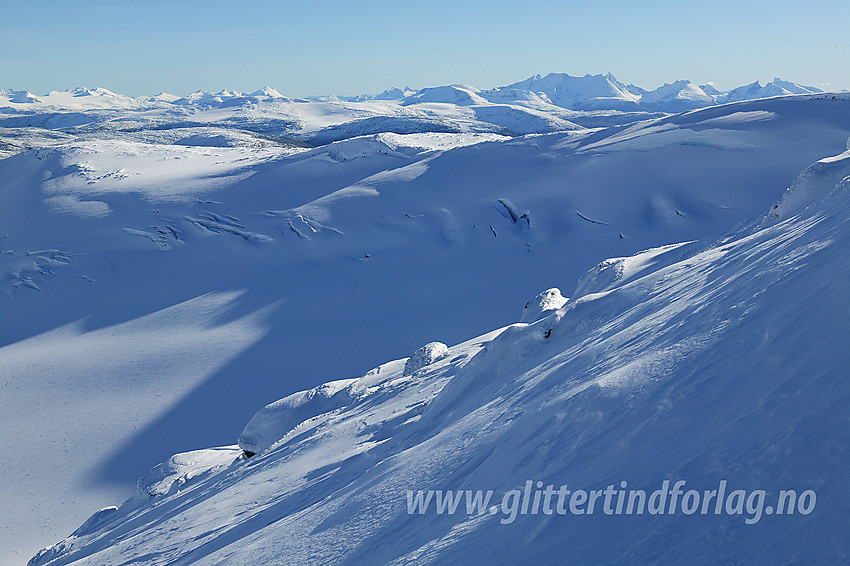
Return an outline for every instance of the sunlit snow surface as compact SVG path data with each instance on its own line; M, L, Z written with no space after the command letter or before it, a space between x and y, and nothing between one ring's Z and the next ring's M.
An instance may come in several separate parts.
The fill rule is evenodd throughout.
M554 539L582 548L609 528L598 520L553 525L541 518L493 532L484 519L408 518L399 505L405 488L512 489L529 478L578 483L594 488L619 480L652 485L676 474L694 482L737 478L751 486L818 488L818 515L781 524L768 556L779 560L799 529L833 558L847 551L833 537L842 521L828 502L843 448L831 430L848 430L832 402L847 396L832 380L843 363L841 301L844 200L836 196L815 211L805 207L836 190L836 159L809 166L845 150L850 124L847 97L800 96L719 106L628 126L512 137L493 131L374 133L307 148L268 142L227 147L175 144L160 131L147 140L95 136L31 150L0 161L1 391L2 503L16 518L0 525L0 561L17 563L76 529L93 512L131 496L138 476L165 462L143 485L158 494L101 514L64 545L89 552L121 543L88 559L92 564L203 558L248 563L273 555L346 561L456 561L463 549L484 545L495 559L511 551L555 561ZM470 363L491 335L452 348L432 366L405 376L401 360L346 385L329 415L312 414L254 458L232 465L240 432L262 406L328 381L356 378L387 359L410 357L421 345L437 341L452 345L520 320L525 302L555 285L570 299L557 313L529 326L513 326ZM640 533L605 546L610 560L680 558L689 554L652 538L686 534L691 525L639 522L622 527ZM739 527L694 520L714 541ZM732 537L727 557L773 522ZM755 234L727 231L754 218L766 230ZM227 449L169 460L172 455L222 445ZM803 419L821 414L829 426Z

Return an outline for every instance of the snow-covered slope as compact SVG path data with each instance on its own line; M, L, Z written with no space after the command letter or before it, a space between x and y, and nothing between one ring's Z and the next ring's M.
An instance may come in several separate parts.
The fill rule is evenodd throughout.
M821 178L802 212L760 228L758 220L717 239L654 250L604 263L587 274L570 300L527 319L452 347L413 373L403 372L401 360L382 365L358 379L334 382L271 404L255 415L239 439L250 459L227 447L174 456L140 480L139 493L120 506L98 512L70 537L34 557L30 565L150 563L456 564L474 555L477 562L594 563L785 563L803 556L808 563L841 563L848 558L846 481L850 354L847 349L850 270L850 158L845 154L830 161L842 172ZM415 505L417 490L492 490L493 499L468 511L464 497L455 513ZM660 513L650 500L644 512L626 512L617 490L628 488L664 492ZM777 517L780 489L801 494L791 513ZM722 505L693 505L694 499L728 488ZM557 509L552 495L564 484L572 493ZM599 490L593 505L580 490ZM551 502L540 503L549 485Z
M235 440L254 412L269 402L328 381L361 375L383 360L405 356L431 341L453 344L517 320L521 313L501 305L521 305L544 289L568 284L604 257L624 257L642 249L708 237L763 212L814 160L843 151L850 129L847 97L800 96L719 106L626 126L512 138L490 133L377 134L352 138L311 149L272 144L263 148L190 145L124 139L104 121L72 144L31 150L0 161L0 273L3 277L0 318L15 322L0 326L0 428L16 432L0 437L2 456L0 506L17 519L0 530L2 560L32 552L72 531L91 511L126 498L140 472L173 454ZM292 101L293 107L321 111L310 119L332 123L336 106ZM253 119L262 124L274 114L261 108ZM195 114L214 123L217 109Z

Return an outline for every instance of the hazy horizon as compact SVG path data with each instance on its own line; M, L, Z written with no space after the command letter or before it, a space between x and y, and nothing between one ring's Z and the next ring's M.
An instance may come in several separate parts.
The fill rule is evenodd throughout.
M456 83L490 88L557 71L576 75L613 73L620 81L650 90L670 81L687 78L697 84L713 83L720 91L777 77L826 90L850 89L850 38L844 28L850 19L850 3L828 0L812 10L809 6L775 2L767 11L762 3L721 1L706 8L663 2L639 6L623 2L571 5L546 1L521 10L506 1L457 4L440 0L424 8L381 1L359 6L329 3L257 2L247 6L191 0L176 5L157 0L144 5L99 0L70 4L48 0L37 3L0 2L0 51L0 87L27 90L36 94L82 86L101 87L132 96L228 89L251 91L267 84L292 97L378 93L392 86L418 88Z

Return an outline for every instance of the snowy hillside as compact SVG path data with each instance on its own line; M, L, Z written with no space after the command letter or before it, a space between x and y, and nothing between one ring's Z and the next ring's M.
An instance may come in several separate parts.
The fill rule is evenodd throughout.
M803 174L809 198L787 219L768 213L722 237L653 249L604 262L584 275L567 301L552 289L526 304L525 320L450 347L430 345L412 372L402 360L382 364L359 378L333 382L280 400L257 413L240 436L239 444L174 455L140 479L137 494L118 507L103 508L64 541L39 553L29 564L261 564L457 564L474 555L477 562L586 563L592 552L593 563L784 563L804 555L807 563L841 563L848 558L846 475L849 389L847 339L850 297L845 291L850 277L850 141L847 152L820 162ZM469 503L423 506L428 491L488 490L494 505ZM647 492L661 486L661 506L626 505L619 494L629 487ZM792 488L795 497L789 509L776 494ZM724 504L698 504L710 492ZM570 498L553 503L563 484ZM519 317L521 307L495 304ZM788 192L801 191L800 180Z
M140 474L176 454L235 442L256 411L278 398L293 412L274 422L291 423L314 411L378 411L331 433L342 443L317 445L317 450L367 463L395 436L390 429L412 419L454 378L491 336L450 348L435 364L406 375L401 361L353 382L386 359L404 358L430 342L454 345L520 320L526 300L556 285L568 296L573 284L600 260L681 242L704 242L612 264L637 277L709 246L713 237L764 213L812 162L842 152L850 135L849 95L799 95L722 105L636 122L645 112L592 111L581 118L632 122L603 128L577 127L568 117L577 114L529 93L522 104L495 98L465 106L435 101L401 104L402 100L326 101L285 99L267 90L258 94L214 93L222 100L202 107L162 96L121 108L34 107L2 113L2 140L15 145L0 163L0 320L0 369L0 507L16 521L0 523L0 563L22 563L39 549L68 535L94 511L131 495ZM175 458L143 481L147 493L168 494L174 475L199 478L227 468L240 450L233 447ZM823 194L818 166L798 184L809 197L786 197L761 238L810 232L791 217ZM429 434L452 430L449 422L485 397L463 395L472 405L441 400L423 413ZM264 516L247 495L244 517L261 517L227 536L252 536ZM589 295L620 276L616 267L580 283ZM272 453L261 450L233 478L263 466ZM540 363L573 346L558 340L554 349L531 356ZM705 265L738 280L709 253ZM674 473L658 465L633 481ZM299 471L318 470L323 457L312 455ZM232 496L221 491L220 516L228 514ZM338 383L305 396L292 395L334 380ZM138 513L165 511L157 498ZM648 317L662 298L641 303ZM362 426L364 442L344 440ZM789 260L815 251L810 251L787 248ZM604 300L603 316L621 316ZM510 472L494 487L507 486L516 474ZM144 520L124 522L128 533ZM292 490L307 485L292 475ZM73 544L95 544L88 534ZM104 92L78 96L112 99Z

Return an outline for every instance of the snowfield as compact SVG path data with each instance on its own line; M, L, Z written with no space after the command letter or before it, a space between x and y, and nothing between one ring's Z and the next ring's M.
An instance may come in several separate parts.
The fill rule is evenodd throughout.
M130 99L101 88L43 95L0 91L0 203L0 487L0 564L39 564L456 563L473 555L482 561L594 562L781 563L803 556L814 564L846 561L846 405L848 252L850 95L796 91L782 80L735 95L774 97L735 102L681 80L652 95L612 78L551 75L488 91L465 86L392 91L371 97L290 100L272 89ZM645 489L681 478L700 491L727 479L731 489L815 490L818 507L808 516L768 517L751 526L740 516L522 516L507 526L501 514L407 514L407 490L492 490L500 495L533 480L594 490L622 482Z

